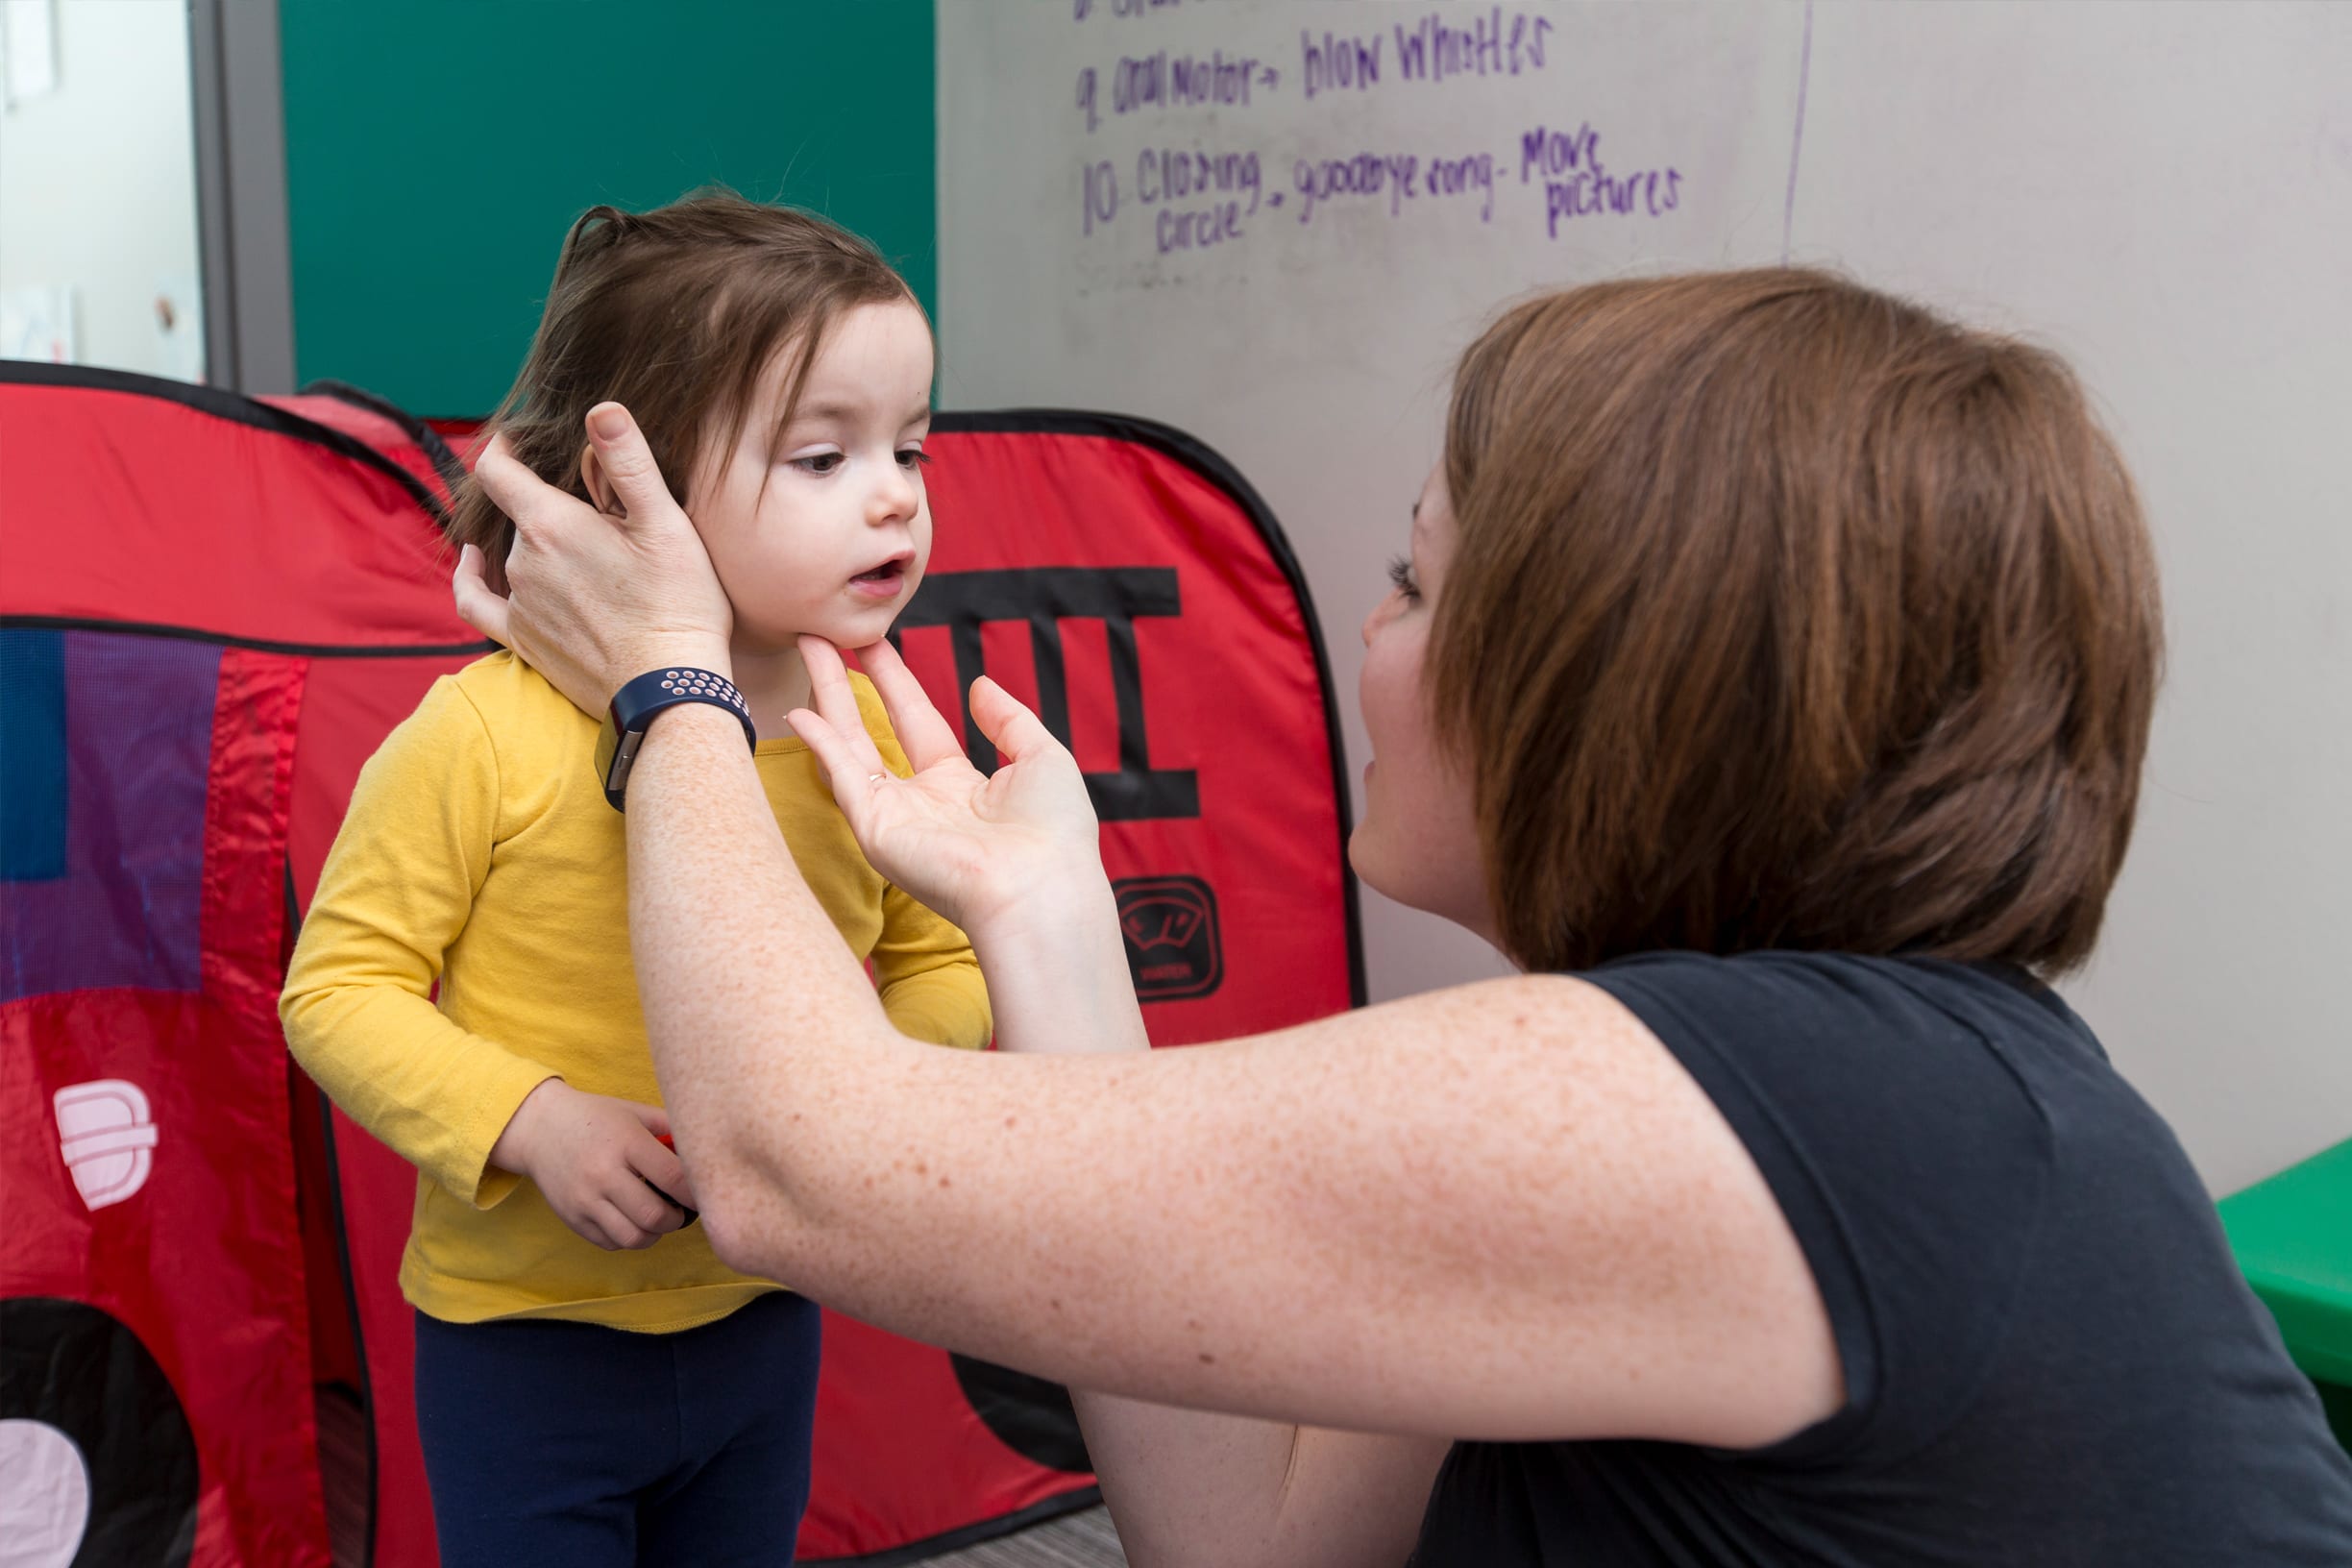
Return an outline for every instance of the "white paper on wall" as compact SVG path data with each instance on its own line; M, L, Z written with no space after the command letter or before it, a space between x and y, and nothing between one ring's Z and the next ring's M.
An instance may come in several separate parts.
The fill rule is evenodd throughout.
M62 364L78 362L75 328L76 302L74 289L69 285L0 289L0 358L25 359Z
M59 81L56 17L56 0L0 0L0 86L4 86L6 107L10 108L55 91Z

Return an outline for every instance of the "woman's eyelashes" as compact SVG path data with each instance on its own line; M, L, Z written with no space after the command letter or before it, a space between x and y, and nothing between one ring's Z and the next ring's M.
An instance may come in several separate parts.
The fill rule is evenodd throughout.
M1390 558L1387 569L1387 575L1394 589L1408 600L1417 601L1420 597L1420 590L1409 558L1401 554Z

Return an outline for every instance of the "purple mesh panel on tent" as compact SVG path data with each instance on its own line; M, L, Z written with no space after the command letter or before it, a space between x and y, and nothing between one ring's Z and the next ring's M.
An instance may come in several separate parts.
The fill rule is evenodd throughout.
M100 632L0 629L0 773L5 773L6 843L0 846L0 1001L61 992L120 987L193 992L200 987L199 924L207 789L220 649L208 644Z

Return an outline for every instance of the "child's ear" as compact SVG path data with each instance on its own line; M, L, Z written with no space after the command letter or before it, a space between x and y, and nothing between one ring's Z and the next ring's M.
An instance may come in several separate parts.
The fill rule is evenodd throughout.
M602 468L600 460L592 445L583 445L580 461L580 475L585 491L592 503L600 511L616 517L626 517L625 508Z

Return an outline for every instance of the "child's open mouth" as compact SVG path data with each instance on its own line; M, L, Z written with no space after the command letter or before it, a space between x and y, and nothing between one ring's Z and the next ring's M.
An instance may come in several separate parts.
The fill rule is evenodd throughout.
M905 578L905 562L893 560L850 578L850 587L853 592L875 598L893 598L900 592Z

